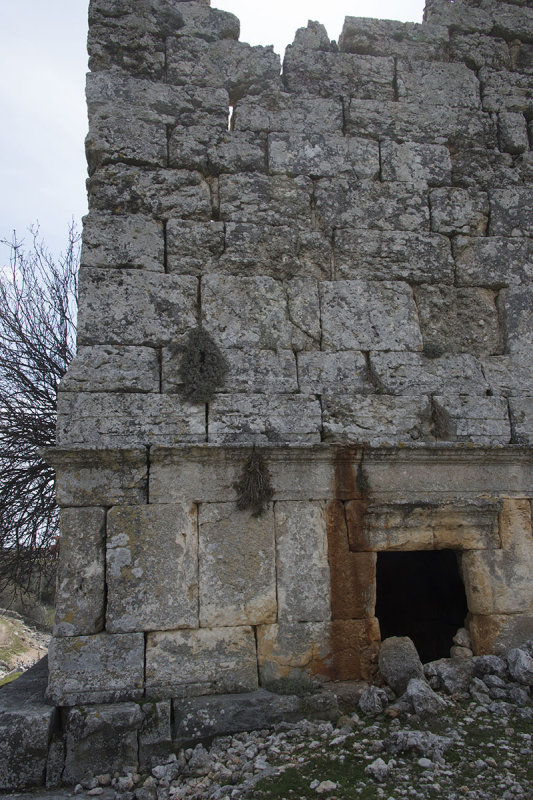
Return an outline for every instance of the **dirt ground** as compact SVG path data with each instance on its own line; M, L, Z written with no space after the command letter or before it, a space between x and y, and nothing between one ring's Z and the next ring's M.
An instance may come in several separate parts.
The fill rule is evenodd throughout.
M24 622L21 616L11 611L0 610L0 685L9 681L41 659L46 654L50 639L50 634L42 632Z

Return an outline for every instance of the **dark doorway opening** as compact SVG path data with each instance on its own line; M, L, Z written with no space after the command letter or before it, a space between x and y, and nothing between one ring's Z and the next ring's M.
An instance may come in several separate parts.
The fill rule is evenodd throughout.
M449 550L435 551L383 552L377 555L377 583L376 612L380 625L382 639L392 636L409 636L415 644L423 663L449 656L453 637L459 627L463 626L468 609L463 582L460 576L455 552Z

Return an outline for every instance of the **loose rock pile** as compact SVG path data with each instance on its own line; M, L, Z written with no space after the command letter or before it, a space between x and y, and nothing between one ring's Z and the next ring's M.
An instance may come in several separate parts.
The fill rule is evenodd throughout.
M102 775L74 789L78 795L125 800L211 800L250 798L379 798L386 800L440 798L476 800L522 800L533 797L533 776L531 772L533 713L530 688L533 684L533 643L511 650L503 657L493 655L438 660L422 666L410 640L392 638L381 645L380 666L388 676L389 685L383 688L370 686L361 694L358 711L342 715L335 723L303 721L294 724L282 723L269 729L218 738L172 755L165 763L154 764L151 774L140 775L131 769L122 774Z

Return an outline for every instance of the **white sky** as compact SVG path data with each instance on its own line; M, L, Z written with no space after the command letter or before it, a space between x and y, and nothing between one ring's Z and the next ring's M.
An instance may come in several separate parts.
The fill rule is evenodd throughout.
M10 238L14 228L20 238L25 235L29 226L37 222L50 249L57 252L65 247L67 227L72 218L79 221L86 210L85 180L86 170L83 143L87 128L84 88L86 70L87 0L0 0L0 107L2 111L0 130L0 238ZM421 22L424 0L320 0L272 0L268 3L254 3L249 0L212 0L212 6L235 13L241 19L241 40L254 44L273 44L279 53L293 40L296 29L306 25L309 18L325 24L331 39L338 39L345 15L366 16Z

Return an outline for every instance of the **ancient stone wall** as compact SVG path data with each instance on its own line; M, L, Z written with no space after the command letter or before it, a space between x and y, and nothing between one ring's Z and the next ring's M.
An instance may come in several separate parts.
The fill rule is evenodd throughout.
M378 552L451 549L457 556L465 586L473 651L483 653L532 634L533 622L531 499L533 434L531 241L533 108L532 88L533 12L526 2L428 1L423 24L347 18L337 47L317 22L298 31L282 67L271 49L238 42L239 21L203 2L172 0L91 0L90 8L88 99L89 214L85 221L80 283L79 352L60 388L57 448L52 454L62 515L61 567L48 696L62 706L247 691L288 678L348 679L374 676L381 629L375 611ZM259 517L236 507L238 484L252 445L258 446L270 475L272 496ZM218 364L207 390L193 396L190 383Z

